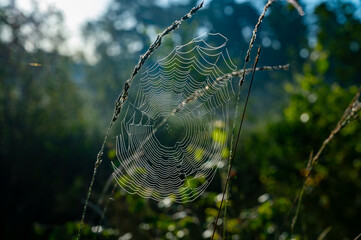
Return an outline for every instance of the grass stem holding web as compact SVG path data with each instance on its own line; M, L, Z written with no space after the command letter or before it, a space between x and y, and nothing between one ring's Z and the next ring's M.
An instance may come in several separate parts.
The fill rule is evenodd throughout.
M139 62L135 67L132 73L131 78L127 80L121 93L118 97L116 102L113 116L111 121L109 125L100 150L97 156L97 159L95 163L92 177L85 202L80 223L77 239L80 239L81 232L85 217L88 204L98 167L101 163L105 144L107 140L107 138L114 123L118 118L122 107L124 103L127 99L131 83L139 71L146 61L155 50L161 45L161 41L164 36L169 34L175 30L180 26L182 21L186 20L192 17L199 9L203 7L203 0L199 5L191 9L191 11L179 20L174 22L160 34L158 36L144 55L140 56ZM255 40L255 33L262 20L264 13L274 0L268 2L265 7L265 9L259 20L253 33L252 42L251 40L250 47L246 59L246 64L249 60L250 50ZM246 73L245 65L243 71L239 71L231 74L234 76L238 74L242 74L243 81ZM264 68L259 70L272 70L270 69ZM287 69L287 67L283 68L277 68L280 69Z
M242 85L245 79L245 72L248 61L249 63L250 58L250 54L257 36L257 32L259 27L260 26L265 15L268 9L275 1L276 0L268 0L267 4L265 5L263 10L260 16L259 17L258 22L257 22L253 31L252 38L251 38L245 59L245 65L244 63L243 73L241 76L240 82L240 86Z
M151 45L144 55L140 56L139 63L135 66L130 78L125 82L123 90L116 100L113 116L110 122L107 130L100 150L97 155L97 159L94 165L93 173L92 177L86 198L83 210L77 237L76 239L79 240L81 235L82 228L83 226L87 208L91 194L92 188L94 184L95 179L98 168L101 163L105 145L109 134L115 121L118 119L121 109L124 103L127 99L131 83L139 71L146 61L150 56L161 44L162 38L167 35L178 29L182 22L192 17L197 11L203 7L204 1L202 1L199 5L191 9L190 12L185 15L179 20L175 21L160 34L158 35L156 39Z
M248 68L248 69L230 72L218 78L211 84L203 88L198 90L190 95L185 101L186 104L184 105L181 104L180 106L172 111L172 113L176 113L182 110L185 106L187 104L194 100L198 97L202 95L202 92L206 91L208 86L208 88L214 86L219 83L226 80L230 79L232 77L238 77L245 73L246 75L251 73L253 71L253 68ZM284 70L288 70L289 66L289 64L285 64L287 65L266 66L260 67L255 68L254 70L257 71L261 71ZM105 192L108 190L113 178L114 177L110 176L104 189L99 199L98 204L102 204L105 196ZM102 213L101 218L97 227L96 232L97 233L98 233L98 229L105 216L110 201L109 198L106 202L104 209ZM157 131L165 122L163 121L156 126L154 131ZM111 192L111 196L114 193L117 185L115 182ZM140 149L144 143L143 141L139 147Z
M239 76L241 77L238 90L238 96L236 102L235 112L233 124L232 141L231 139L230 156L233 156L234 156L234 152L237 147L233 148L233 138L235 129L235 125L237 117L238 107L240 100L240 95L241 97L240 90L242 85L243 85L247 71L246 66L250 59L250 54L257 36L257 32L268 9L276 0L269 0L264 7L262 12L254 28L245 59L243 70L236 72L238 73L232 76ZM218 215L215 221L212 237L211 239L213 240L221 210L225 192L228 188L228 176L227 178L226 185L223 193L222 198L221 204L218 213ZM303 16L304 12L302 8L296 0L286 0L295 7L301 16ZM277 69L282 69L286 70L289 68L289 64L281 66ZM230 166L228 174L229 177L233 161L233 157L230 161ZM252 81L253 79L254 71L258 69L255 67L252 76ZM236 144L237 146L238 138L237 136ZM232 149L234 149L233 151L232 153ZM248 95L247 98L248 101ZM246 109L246 104L245 107ZM243 117L242 120L243 122Z
M252 38L251 38L245 59L243 70L239 71L234 75L241 77L240 80L237 95L233 125L232 129L232 136L230 148L230 155L228 175L222 196L222 198L217 217L215 221L212 236L211 240L213 240L217 226L217 223L219 218L223 203L225 194L228 188L229 179L233 162L235 151L238 143L239 135L238 135L234 148L233 146L234 144L233 137L235 133L237 115L241 94L241 88L244 82L247 71L246 67L250 59L250 54L257 36L257 32L268 9L272 4L276 0L269 0L264 7L263 11L259 17L252 34ZM253 69L252 80L253 80L254 73L256 70L256 63ZM240 134L240 130L243 122L243 118L242 116L240 127L238 134ZM247 101L245 104L244 112L245 112ZM257 63L259 56L257 54ZM259 47L258 54L259 54L260 49ZM286 70L289 66L287 65ZM247 98L248 101L248 95Z
M260 54L261 47L259 47L255 61L251 79L246 99L245 104L241 118L241 120L237 136L233 150L232 157L231 155L230 161L230 165L229 165L227 177L223 192L221 201L217 217L215 220L211 239L213 240L216 230L218 222L218 221L224 200L225 194L228 187L229 179L230 181L231 172L235 155L236 151L236 150L238 146L240 135L242 128L245 115L251 90L256 68L257 66Z
M125 82L123 90L120 95L119 95L115 105L115 108L113 117L113 121L114 121L119 117L120 111L122 107L128 96L129 90L132 82L135 77L139 71L146 61L157 48L161 45L162 39L165 36L171 33L175 30L178 29L182 22L192 17L199 9L203 7L204 1L202 1L199 5L191 9L189 13L183 16L180 20L176 20L160 34L159 33L157 37L145 54L141 55L137 65L134 68L130 78Z

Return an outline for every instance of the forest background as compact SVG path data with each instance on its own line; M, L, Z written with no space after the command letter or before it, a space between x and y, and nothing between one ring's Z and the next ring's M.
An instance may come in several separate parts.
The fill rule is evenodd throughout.
M35 3L32 12L23 12L16 7L16 0L6 4L0 3L0 97L1 221L3 239L69 239L76 235L83 206L95 159L112 112L115 100L139 58L147 49L158 33L197 4L193 1L177 1L160 5L154 0L112 0L106 13L98 19L87 23L83 28L83 39L94 44L95 52L91 62L80 49L76 54L66 55L61 52L66 35L61 12L55 9L40 10ZM312 8L300 1L307 13L302 18L291 5L284 1L279 1L269 10L259 31L256 44L263 47L259 65L271 65L290 64L290 70L256 73L245 124L232 173L225 231L226 239L273 239L278 236L282 239L353 239L361 232L361 125L359 119L344 128L325 150L308 182L294 230L290 228L291 220L284 221L294 198L301 186L310 152L317 150L336 124L361 84L361 11L354 3L347 1L320 1ZM104 239L208 239L216 215L226 171L224 167L219 172L206 192L193 203L168 205L130 195L119 189L109 197L113 197L99 235ZM228 49L234 63L240 68L254 27L264 1L211 0L189 21L183 23L181 28L167 38L148 64L167 55L175 46L186 43L203 32L218 32L228 38ZM112 138L107 145L103 163L97 176L83 234L86 239L94 237L103 204L97 202L112 171L110 162L115 158L114 142Z

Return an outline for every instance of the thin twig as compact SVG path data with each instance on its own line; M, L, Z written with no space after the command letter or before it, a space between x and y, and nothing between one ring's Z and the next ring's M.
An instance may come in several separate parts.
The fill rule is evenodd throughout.
M235 75L240 76L239 87L238 87L236 103L232 131L232 136L230 150L230 155L231 157L229 161L229 167L228 174L222 197L221 203L216 220L214 225L212 237L211 239L213 240L215 233L219 216L222 208L222 206L224 199L225 193L228 187L229 178L232 166L236 148L238 141L239 135L237 138L235 145L234 145L233 141L233 137L235 133L236 120L238 116L237 115L239 104L241 97L241 88L245 80L245 77L247 73L246 68L249 61L252 48L257 36L257 32L259 27L261 24L266 12L275 0L269 0L265 6L261 14L258 19L253 31L245 59L243 69ZM241 126L243 121L243 117L242 116L241 124ZM252 81L253 79L254 72L253 70ZM256 65L254 68L256 69ZM239 132L240 134L240 130L239 128ZM288 65L287 68L288 70ZM247 99L248 101L248 96Z
M242 128L245 115L251 90L256 68L257 66L260 54L261 47L259 47L258 50L254 65L251 79L250 84L245 102L245 104L242 115L236 140L234 147L232 157L231 155L230 162L227 177L223 192L217 217L216 218L214 224L213 231L211 239L213 240L216 230L221 210L229 180L230 180L231 171L236 151L236 150L238 146L240 135Z
M354 238L354 240L359 240L357 239L361 238L361 232L359 235Z
M237 96L234 116L232 130L232 134L230 148L230 152L229 156L232 156L232 151L234 143L233 136L235 135L236 121L236 120L238 116L238 110L241 97L241 88L244 82L245 77L247 73L247 68L246 70L247 62L248 64L250 58L250 54L257 36L257 32L260 25L261 24L266 12L270 6L275 0L271 0L269 1L268 1L263 10L254 28L252 36L250 40L249 47L247 51L243 68L238 76L240 76L239 86L237 92Z
M100 217L99 222L96 228L94 240L95 238L96 240L99 234L100 226L101 226L104 219L105 219L105 215L108 209L110 202L115 200L113 198L109 197L107 200L103 210ZM110 195L111 196L113 196L114 195L118 185L116 184L118 183L114 182L113 185Z
M245 78L246 70L247 63L249 62L250 58L251 51L253 47L253 45L255 41L257 36L257 32L260 25L268 9L275 1L276 0L269 0L265 6L260 16L259 17L258 22L257 22L253 31L252 38L251 38L245 59L244 67L243 69L243 73L241 76L240 83L240 87L243 83Z
M77 238L77 240L79 240L84 222L85 216L86 216L86 212L91 194L93 185L94 185L95 177L97 173L98 168L102 161L102 158L104 150L105 144L109 135L111 129L114 123L114 121L111 121L106 132L101 148L97 155L97 159L94 165L93 173L92 177L87 194L83 210L79 228Z
M244 69L238 71L234 71L230 73L228 73L220 77L216 78L216 80L211 83L203 88L195 90L192 94L191 94L181 103L180 103L178 107L172 111L172 114L177 113L183 109L185 108L186 104L200 97L209 89L214 87L221 82L226 81L232 78L233 77L238 77L249 74L253 71L262 71L283 70L288 70L289 68L289 64L284 65L272 66L267 66L259 67L255 69L252 68Z
M116 187L117 187L116 183L114 183L113 182L113 177L111 174L110 176L106 182L106 183L100 196L97 203L99 206L103 204L104 202L105 196L110 187L111 184L113 183L113 187L111 193L111 195L114 195ZM109 204L111 199L113 198L108 198L101 214L101 216L98 223L96 227L95 234L96 234L94 239L96 239L100 229L100 227L105 217L106 212Z
M259 17L258 22L257 22L253 31L251 40L249 44L249 49L248 47L247 53L245 58L245 62L243 70L244 71L242 76L240 80L240 84L241 86L244 81L245 75L245 71L248 61L249 63L251 51L253 47L253 45L256 39L258 29L261 24L266 13L269 8L276 0L268 0L268 1L264 7L262 12L260 16ZM286 0L295 7L298 11L301 16L305 15L304 14L304 12L302 8L298 3L296 0Z
M268 9L275 0L269 0L265 6L260 16L259 17L257 22L254 28L247 52L243 68L237 76L240 76L239 86L237 92L237 96L234 116L232 130L232 134L230 148L230 152L229 156L233 155L232 151L234 143L234 139L233 136L235 135L236 121L236 120L238 116L238 110L241 97L241 88L244 82L247 71L246 67L248 62L250 58L250 54L257 36L257 32L260 25ZM288 65L286 68L288 69Z
M299 1L293 0L288 0L286 1L293 5L298 12L301 16L305 16L303 15L305 14L302 8L298 2Z
M132 81L146 61L150 56L161 44L162 38L175 30L180 26L182 22L192 17L199 9L203 7L203 0L199 5L191 9L189 13L182 17L181 19L174 22L160 34L158 35L156 39L151 45L144 55L140 56L139 62L135 67L131 75L131 78L126 81L124 85L123 90L116 100L113 116L110 122L108 127L102 144L99 152L98 152L96 161L94 165L93 173L86 198L83 210L79 228L77 236L77 240L79 240L81 235L82 228L83 226L87 208L91 194L92 188L94 184L95 178L98 168L101 163L105 145L110 132L113 125L118 118L122 107L124 103L127 99L129 91Z
M237 136L237 140L233 148L233 139L236 123L238 108L241 96L241 86L243 85L247 71L246 72L247 63L249 62L250 58L250 54L257 36L257 32L260 25L268 9L272 4L275 0L269 0L265 6L254 28L245 59L245 64L244 62L243 70L241 70L239 75L237 74L240 78L239 85L237 93L237 98L236 102L234 118L232 130L232 137L230 149L230 156L232 156L230 159L229 168L225 187L222 196L222 198L220 206L217 217L214 224L213 232L211 240L212 239L213 240L217 226L218 219L220 215L221 210L224 199L225 193L228 187L229 178L233 162L233 160L235 153L236 147L238 143L239 136ZM242 116L241 124L241 126L243 121L243 117ZM254 71L253 73L252 77L254 74ZM240 134L240 130L239 128L239 132ZM253 81L253 77L252 78Z
M291 227L292 232L296 223L300 207L302 200L303 193L306 186L308 180L313 170L315 165L318 163L320 155L321 155L325 148L334 137L337 134L347 125L358 117L358 114L361 110L361 104L359 100L361 92L361 86L358 91L344 112L343 116L341 117L336 126L331 132L328 137L324 140L321 146L314 157L311 151L310 157L307 164L306 173L301 187L298 192L288 213L282 226L279 231L280 234L282 230L286 224L293 210L297 203L297 209L295 215L292 220Z
M217 78L217 81L221 81L223 79L227 79L231 77L240 77L244 74L246 75L252 72L253 70L253 68L248 68L248 69L236 71L226 74L224 76ZM254 70L257 71L262 71L279 70L288 70L290 65L288 64L284 64L286 65L268 66L258 67Z
M321 240L325 239L327 235L332 229L332 227L330 226L328 227L321 233L317 239L317 240Z

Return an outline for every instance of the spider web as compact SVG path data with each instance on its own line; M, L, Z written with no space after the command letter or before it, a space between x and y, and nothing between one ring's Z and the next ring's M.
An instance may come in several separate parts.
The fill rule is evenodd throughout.
M226 73L236 69L230 59L226 46L227 39L220 34L210 34L201 35L184 45L178 46L167 56L147 68L143 74L133 99L129 99L123 109L120 127L120 134L116 139L116 151L118 161L113 161L112 165L114 169L113 175L118 184L127 192L160 201L167 199L182 203L192 201L202 194L214 178L217 169L227 157L229 140L229 104L233 91L230 79L218 81Z

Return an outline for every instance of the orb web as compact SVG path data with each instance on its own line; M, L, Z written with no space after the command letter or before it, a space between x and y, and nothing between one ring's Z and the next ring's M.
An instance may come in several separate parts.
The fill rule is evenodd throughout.
M192 201L201 195L212 181L221 162L227 158L229 139L228 135L230 98L233 91L230 78L222 81L216 80L225 74L236 69L231 61L226 48L227 39L219 34L203 34L184 45L178 46L167 56L147 68L144 72L137 89L134 97L128 100L123 109L120 127L120 134L116 139L116 147L117 159L111 163L114 169L113 176L119 185L127 192L160 201L167 199L176 202L182 203Z

